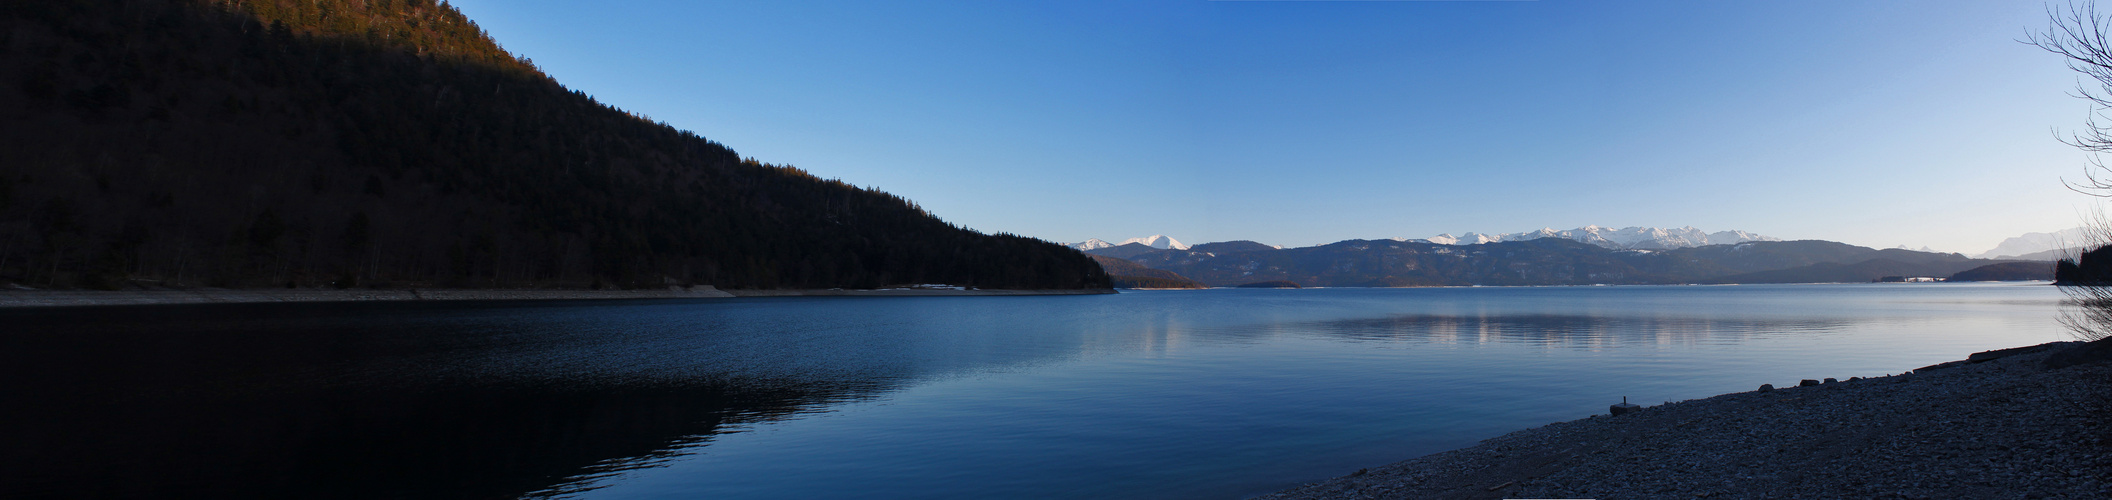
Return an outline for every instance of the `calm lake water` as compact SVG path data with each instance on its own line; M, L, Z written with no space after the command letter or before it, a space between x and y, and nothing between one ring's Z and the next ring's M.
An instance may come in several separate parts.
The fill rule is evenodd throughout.
M728 498L1237 498L1458 447L1516 430L1602 413L1623 397L1644 404L1704 397L1811 378L1886 375L1986 350L2070 339L2056 322L2060 293L2045 284L1872 284L1842 285L1147 291L1104 296L724 299L635 301L232 305L0 310L0 496L158 496Z

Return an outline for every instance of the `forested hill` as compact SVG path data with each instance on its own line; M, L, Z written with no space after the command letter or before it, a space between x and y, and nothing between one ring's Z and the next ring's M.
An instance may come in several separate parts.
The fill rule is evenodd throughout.
M987 235L949 225L899 197L740 157L726 146L610 106L564 87L503 49L455 9L429 0L38 0L0 3L0 281L38 287L221 286L334 286L621 287L706 284L727 288L873 287L909 283L939 283L990 288L1105 288L1109 279L1086 255L1058 245L1007 234Z

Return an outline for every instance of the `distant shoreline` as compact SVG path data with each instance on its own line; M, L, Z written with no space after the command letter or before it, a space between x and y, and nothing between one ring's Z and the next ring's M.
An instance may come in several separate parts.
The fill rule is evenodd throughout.
M1612 284L1556 284L1534 285L1432 285L1377 287L1339 286L1310 286L1293 289L1287 288L1247 288L1258 289L1314 290L1329 289L1378 289L1395 290L1418 289L1466 289L1477 288L1500 289L1602 287L1704 287L1799 285L1902 285L1935 286L1950 284L1999 284L2022 285L2054 285L2052 280L2009 280L2003 281L1896 282L1872 282L1868 281L1834 282L1758 283L1654 283ZM1241 289L1237 286L1210 286L1202 288L1117 288L1117 290L1218 290Z
M914 288L863 290L828 289L748 290L721 290L710 286L670 287L663 289L610 290L452 289L221 289L96 291L90 290L0 290L0 308L239 303L418 301L606 300L623 299L681 299L810 296L995 296L1113 294L1113 289L1056 290L995 290Z

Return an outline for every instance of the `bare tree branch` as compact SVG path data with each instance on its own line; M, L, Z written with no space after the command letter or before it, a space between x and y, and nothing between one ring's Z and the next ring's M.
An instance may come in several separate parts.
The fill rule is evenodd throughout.
M2047 6L2048 26L2042 31L2030 32L2020 41L2061 56L2070 69L2088 78L2090 82L2079 80L2069 95L2089 102L2091 106L2081 129L2064 134L2055 131L2056 140L2093 154L2079 181L2063 178L2063 184L2075 192L2098 197L2112 197L2112 168L2095 156L2112 151L2112 93L2112 17L2099 12L2094 2L2069 3L2065 8Z

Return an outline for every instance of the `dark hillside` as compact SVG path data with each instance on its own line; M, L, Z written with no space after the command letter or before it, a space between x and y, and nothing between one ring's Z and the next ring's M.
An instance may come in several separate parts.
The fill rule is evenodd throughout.
M1710 262L1732 272L1743 273L1790 268L1830 262L1858 262L1877 257L1881 251L1870 248L1823 240L1801 240L1797 241L1760 241L1723 245L1713 245L1663 251L1676 256Z
M1121 259L1133 259L1139 256L1156 252L1169 251L1138 243L1128 243L1122 245L1092 250L1085 252L1094 255L1106 256Z
M1941 277L1995 262L1990 260L1968 258L1958 254L1925 252L1900 249L1876 249L1820 240L1783 242L1750 242L1731 245L1717 245L1676 250L1669 253L1708 261L1742 273L1710 277L1696 277L1705 283L1799 283L1866 282L1885 276L1912 276Z
M1868 282L1887 276L1920 277L1945 277L1991 263L1986 260L1970 260L1923 262L1893 260L1889 258L1878 258L1854 263L1823 263L1793 268L1758 272L1713 278L1703 282L1710 283L1733 283L1754 284L1777 283L1845 283Z
M990 288L1105 288L1108 278L1083 254L1057 245L1013 235L986 235L949 225L900 197L745 158L716 143L566 89L505 50L454 9L425 0L55 0L0 3L0 282L59 287L381 285L511 287L630 287L703 283L728 288L870 287L906 283L940 283Z
M1986 265L1959 272L1949 277L1948 281L2049 281L2055 278L2055 267L2052 263L2040 261L2028 261L2026 262L2004 262Z
M1238 240L1234 241L1206 243L1195 245L1186 250L1194 252L1219 253L1254 252L1259 251L1272 251L1278 249L1272 246L1248 240Z
M1170 271L1149 268L1135 262L1109 256L1093 255L1091 257L1105 270L1117 288L1208 288L1207 286Z

